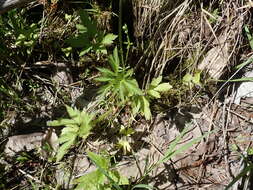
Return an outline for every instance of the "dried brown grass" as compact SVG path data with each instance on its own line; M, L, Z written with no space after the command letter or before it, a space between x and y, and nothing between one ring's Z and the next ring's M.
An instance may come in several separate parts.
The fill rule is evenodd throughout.
M179 81L182 77L182 73L189 72L193 72L203 60L211 48L218 47L221 49L226 49L227 56L221 55L226 58L225 63L219 70L222 70L221 75L237 63L241 56L239 53L241 50L242 42L244 38L243 33L243 27L249 17L249 10L242 1L236 0L221 1L216 0L203 2L188 0L181 1L149 0L137 0L133 2L135 18L135 33L139 46L143 49L144 53L140 59L135 69L137 69L144 66L145 74L143 87L150 82L152 77L161 75L166 76L168 71L172 63L177 58L177 73ZM219 10L216 16L214 10ZM216 21L212 21L216 17Z

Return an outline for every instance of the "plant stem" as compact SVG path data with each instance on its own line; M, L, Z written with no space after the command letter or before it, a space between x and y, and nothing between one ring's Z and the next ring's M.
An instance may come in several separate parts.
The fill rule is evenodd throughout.
M120 51L120 55L123 68L125 67L124 58L123 52L123 48L122 33L122 0L119 0L119 15L118 30L119 37Z

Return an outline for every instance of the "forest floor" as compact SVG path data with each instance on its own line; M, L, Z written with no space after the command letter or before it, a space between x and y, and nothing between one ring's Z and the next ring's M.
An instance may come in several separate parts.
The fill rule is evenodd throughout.
M253 28L251 19L252 5L238 0L194 2L187 0L173 4L164 1L148 2L144 0L132 3L133 15L127 13L128 6L122 8L123 17L133 18L133 26L123 30L123 37L115 34L112 7L98 1L88 4L88 8L79 2L69 3L59 0L54 3L34 3L27 8L14 10L4 14L0 19L0 65L2 69L0 77L1 121L0 189L59 189L110 190L157 189L161 190L178 189L253 189L252 161L253 149L253 113L252 56L253 44L251 32ZM84 135L68 130L76 124L70 123L63 125L59 123L75 117L76 112L82 116L79 127L93 125ZM127 76L108 83L108 78L98 79L107 71L112 79L115 74L127 72ZM125 87L114 85L120 80L130 81L132 91L127 92L127 84ZM86 181L82 177L90 174L98 171L98 175ZM76 11L79 4L85 7L89 14ZM68 148L62 148L71 137L76 136ZM101 93L105 84L114 86L105 93ZM74 135L63 140L64 130ZM167 85L165 90L155 91L159 85ZM100 168L99 162L107 163L111 167ZM156 86L151 85L159 76L163 76ZM112 64L111 60L117 62L117 56L121 65ZM138 104L138 99L132 97L141 97L143 101ZM80 37L84 33L88 35L87 39ZM97 157L92 156L88 151L96 153ZM139 108L135 114L133 105ZM113 48L119 46L119 53Z

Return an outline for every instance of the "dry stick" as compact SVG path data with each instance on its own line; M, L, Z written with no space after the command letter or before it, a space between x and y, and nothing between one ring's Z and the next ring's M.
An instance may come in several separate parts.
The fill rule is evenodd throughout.
M43 182L36 178L24 171L20 169L18 169L19 172L29 179L33 180L34 181L39 184L43 184Z
M0 0L0 14L2 14L9 11L9 10L23 6L25 6L29 3L34 1L36 0Z
M249 124L253 124L253 122L251 120L252 118L251 117L247 118L248 117L243 116L240 114L234 111L227 109L227 111L233 114L242 119L246 122L251 123Z
M228 143L227 141L228 129L229 121L228 123L230 116L231 118L231 113L228 111L227 112L227 116L226 121L223 121L227 123L226 124L225 129L226 131L223 130L224 142L226 150L229 151ZM232 180L234 177L231 170L230 166L228 162L228 155L227 152L224 156L225 161L226 165L227 176ZM232 110L231 109L232 103L230 100L228 110ZM224 108L223 111L225 115L226 109L226 102L223 107ZM227 90L227 95L225 96L228 96L229 90ZM233 92L234 90L234 84L233 86ZM231 119L232 121L232 118ZM222 126L223 128L223 125Z
M224 146L227 150L228 149L227 140L226 141L227 137L227 130L228 120L227 122L228 118L227 119L228 115L228 113L226 116L226 102L225 102L222 109L222 128L223 136ZM228 160L227 154L225 154L224 159L226 164L226 168L225 168L227 172L227 176L230 177L231 177L231 173L230 172L231 170L229 169ZM229 108L230 110L230 105Z

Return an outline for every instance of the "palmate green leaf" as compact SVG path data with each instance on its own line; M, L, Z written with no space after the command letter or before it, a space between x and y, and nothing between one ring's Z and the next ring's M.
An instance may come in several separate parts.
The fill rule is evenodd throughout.
M117 45L114 49L113 54L114 61L117 68L117 73L120 66L120 61L118 51Z
M80 128L79 132L79 136L83 139L85 140L89 135L92 128L92 126L90 125L82 125L84 126Z
M105 45L111 45L113 42L117 37L118 36L111 33L110 33L105 36L104 37L101 43Z
M95 79L96 81L101 82L109 82L115 80L115 78L103 77L99 77Z
M94 116L95 115L90 115L87 113L83 111L84 112L82 112L80 117L82 118L81 125L79 131L79 136L84 139L86 139L89 134L90 134L90 130L92 129L92 123L91 123Z
M101 87L100 88L98 92L98 94L99 94L104 97L105 97L108 92L110 92L113 87L113 84L112 86L109 82L109 84L104 85Z
M131 96L134 95L143 95L143 93L139 87L137 81L134 79L126 79L128 80L124 80L123 83L126 88L128 92Z
M100 45L99 48L93 50L97 53L95 54L100 54L101 53L107 55L107 50L104 45Z
M91 152L87 152L88 156L97 167L98 169L75 180L74 181L75 184L78 184L76 188L76 190L82 189L89 190L94 190L92 189L101 190L108 190L113 189L122 190L119 185L127 185L129 184L128 179L123 177L124 176L120 176L118 172L109 170L110 164L110 159ZM114 188L111 187L113 186Z
M79 56L82 56L86 54L92 50L92 45L91 45L87 47L82 50L79 54Z
M65 143L72 142L74 143L77 138L77 134L75 133L68 133L70 134L65 134L61 136L58 140L59 143L62 147Z
M173 88L172 87L169 83L161 83L163 84L159 84L156 88L153 89L156 91L161 92L165 92Z
M184 79L182 79L184 83L190 83L192 80L192 75L189 73L188 73L182 78Z
M126 136L130 136L135 133L135 130L133 128L129 127L124 127L122 124L120 128L119 134Z
M100 173L101 172L104 176L108 177L107 178L110 182L109 184L105 184L101 187L105 187L102 189L106 189L106 190L111 186L115 187L112 189L121 190L123 189L118 185L120 184L118 184L111 178L110 174L110 170L108 168L107 170L103 168L98 165L96 165ZM103 188L98 189L100 190ZM93 160L92 161L95 163Z
M116 46L113 52L113 55L110 55L109 58L109 63L112 69L115 73L118 73L120 65L120 61L119 59L117 46Z
M61 126L72 125L76 125L77 124L76 121L75 121L72 119L61 119L63 118L56 120L52 121L48 121L47 124L47 126Z
M149 95L155 98L161 98L160 93L154 90L149 90L147 91L148 95Z
M68 113L68 116L69 114L70 118L74 118L79 116L80 112L79 110L71 108L70 106L66 105L66 109Z
M121 185L128 185L130 184L128 179L125 177L119 174L119 172L115 170L111 171L108 172L110 173L108 173L110 177L116 184Z
M155 87L159 85L160 84L162 80L162 76L159 76L159 77L152 80L151 85Z
M74 181L75 184L78 184L75 190L99 190L98 188L105 182L106 178L99 170L95 170L95 171L89 173L82 176L75 180Z
M86 27L87 27L87 32L86 32L90 39L90 37L95 37L95 35L96 35L98 31L95 23L93 23L89 17L88 13L84 10L80 10L79 13L82 25Z
M85 111L82 111L81 114L81 116L83 119L84 124L89 125L90 125L94 117L94 114L90 114Z
M61 135L68 133L77 133L79 129L78 125L71 125L64 127L61 132Z
M201 74L201 72L196 72L193 77L192 80L193 83L197 85L201 86L200 80Z
M142 102L142 97L140 96L135 96L132 101L131 108L132 106L132 111L133 115L136 115L138 113L141 108Z
M58 161L60 161L67 152L72 145L75 144L75 141L77 137L78 128L75 124L73 127L67 127L63 128L62 132L58 141L61 145L57 152L56 159Z
M96 166L101 168L105 170L108 170L110 165L110 163L109 159L106 158L102 156L89 151L88 150L87 154L89 158L93 161Z
M90 115L86 112L85 111L84 109L81 113L80 110L78 116L73 118L73 120L75 120L78 126L78 127L82 127L83 124L86 124L86 122L91 122L90 121L90 119L92 119L91 115ZM86 120L87 118L87 121Z
M104 68L97 68L102 74L103 77L114 78L116 78L118 76L117 73L111 71L111 70Z
M125 101L125 98L127 98L127 92L125 87L123 81L120 81L118 87L117 86L117 85L113 88L118 90L118 92L119 96L121 100L121 101Z
M57 162L59 162L67 152L71 146L75 143L75 139L77 138L72 138L72 139L61 145L57 152L56 159Z
M133 74L133 69L130 69L126 70L126 73L124 75L125 78L131 77Z
M58 140L58 141L60 144L64 143L68 141L74 141L72 140L76 139L77 135L77 133L72 131L71 132L63 134L61 134L61 135Z

